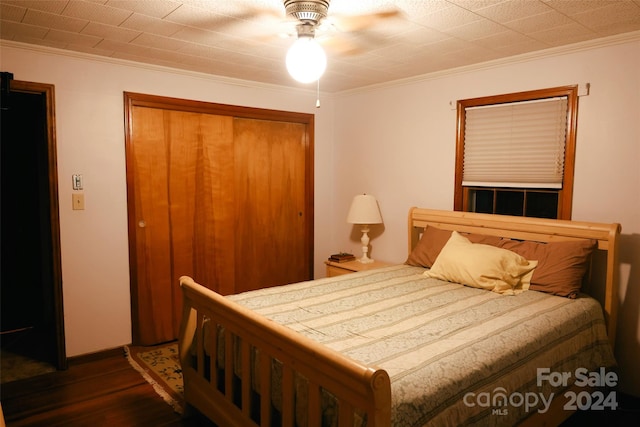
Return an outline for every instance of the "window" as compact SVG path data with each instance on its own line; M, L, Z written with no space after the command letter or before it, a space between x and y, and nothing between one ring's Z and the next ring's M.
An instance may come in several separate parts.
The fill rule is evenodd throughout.
M454 210L538 217L570 219L571 215L577 112L577 86L563 87L457 101L457 140L454 203Z

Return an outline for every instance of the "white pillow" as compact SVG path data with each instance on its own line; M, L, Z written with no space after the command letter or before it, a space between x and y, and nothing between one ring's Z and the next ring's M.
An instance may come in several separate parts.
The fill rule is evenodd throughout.
M512 251L488 245L472 243L454 230L451 236L436 259L431 269L425 272L425 276L485 289L507 295L512 295L528 289L534 269L539 261L529 261Z

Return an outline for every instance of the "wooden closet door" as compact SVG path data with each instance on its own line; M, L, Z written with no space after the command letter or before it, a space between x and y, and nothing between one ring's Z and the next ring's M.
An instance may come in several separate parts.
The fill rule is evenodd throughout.
M132 259L131 272L132 290L133 344L153 344L169 340L173 334L173 306L171 284L171 253L168 183L168 162L169 144L165 137L164 114L162 110L134 107L132 114L134 121L128 155L128 160L132 165L129 169L129 179L133 179L133 183L129 187L129 200L133 203L135 215L129 218L130 239L135 240L135 247L130 255ZM131 192L133 186L133 199Z
M134 343L146 345L174 340L178 334L182 301L178 280L183 274L195 277L217 291L225 290L234 284L233 213L233 121L231 117L140 107L134 107L133 148L135 171L134 194L136 219L135 236L135 285L133 310L136 321Z
M150 345L177 339L182 306L178 277L188 274L202 284L224 295L259 288L311 279L313 274L313 182L312 147L313 121L311 115L221 105L125 93L126 134L133 344Z
M309 244L306 232L309 215L306 211L306 125L295 123L235 118L234 126L236 209L238 218L243 218L236 225L236 292L301 281L309 279L311 269L307 249Z

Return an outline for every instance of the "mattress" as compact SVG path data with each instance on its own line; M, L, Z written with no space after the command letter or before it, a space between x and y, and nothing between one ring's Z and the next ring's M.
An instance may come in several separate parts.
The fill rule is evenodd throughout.
M390 267L335 277L252 291L227 297L232 300L362 363L385 369L390 374L392 393L392 425L400 426L514 425L536 411L544 412L550 398L560 394L569 384L552 387L549 381L539 382L539 368L554 373L575 373L577 368L593 372L614 367L615 361L607 340L602 310L597 301L585 295L570 299L532 291L509 296L425 277L423 268L404 265Z

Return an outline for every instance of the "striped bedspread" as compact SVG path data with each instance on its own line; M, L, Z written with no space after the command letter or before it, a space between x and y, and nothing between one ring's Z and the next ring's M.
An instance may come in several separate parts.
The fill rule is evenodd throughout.
M573 300L532 291L513 296L508 296L428 278L422 275L424 269L403 265L398 265L381 269L248 292L228 297L234 301L322 343L360 362L381 367L390 374L392 387L392 424L398 426L513 425L535 411L544 411L549 398L561 394L564 387L551 387L548 380L538 385L538 368L546 368L549 372L570 373L572 384L576 369L584 368L591 372L604 368L609 370L615 363L606 335L602 311L598 303L585 295Z

